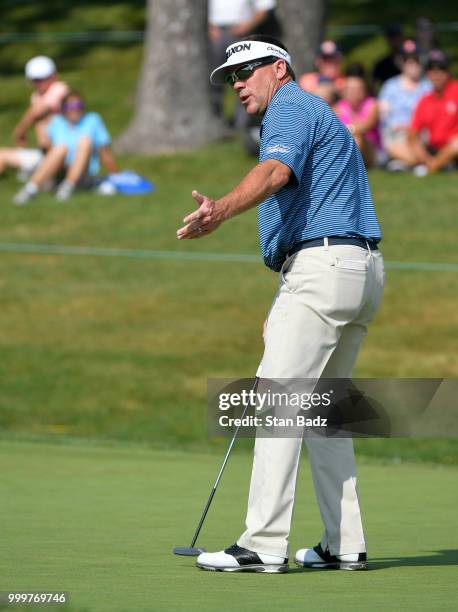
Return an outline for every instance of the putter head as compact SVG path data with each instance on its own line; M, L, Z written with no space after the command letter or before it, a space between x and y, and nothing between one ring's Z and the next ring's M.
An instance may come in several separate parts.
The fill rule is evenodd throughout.
M177 555L188 556L199 556L201 553L206 552L206 548L196 547L177 547L173 548L173 554Z

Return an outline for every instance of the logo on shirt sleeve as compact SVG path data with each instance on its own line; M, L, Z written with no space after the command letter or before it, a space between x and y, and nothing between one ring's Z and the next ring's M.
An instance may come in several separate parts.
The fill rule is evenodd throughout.
M266 153L288 153L290 152L290 148L280 144L277 145L266 147Z

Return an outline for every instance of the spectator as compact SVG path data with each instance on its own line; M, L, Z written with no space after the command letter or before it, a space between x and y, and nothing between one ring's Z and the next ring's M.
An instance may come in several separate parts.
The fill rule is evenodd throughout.
M47 150L50 145L46 130L48 124L53 115L58 112L65 96L69 91L67 84L59 79L55 63L51 58L44 56L37 56L27 62L25 68L25 75L34 88L30 101L30 105L14 128L13 135L16 148L6 148L0 149L0 175L9 167L17 169L25 177L30 176L39 164L43 157L43 151ZM27 148L27 142L28 131L35 126L37 148Z
M62 114L56 115L49 124L47 131L47 135L51 143L51 147L38 168L27 183L15 196L14 203L18 205L26 204L35 197L46 181L57 176L64 169L65 177L56 191L57 200L64 201L70 198L76 187L89 188L95 185L95 179L100 167L99 158L110 173L117 172L117 166L110 147L110 136L101 118L97 113L85 112L85 104L79 92L70 92L64 99L62 107Z
M333 107L337 101L338 97L336 93L334 82L324 77L320 77L314 91L315 95L321 98L329 104L329 106Z
M374 80L377 84L379 86L389 79L400 74L401 70L401 50L404 38L402 27L398 24L390 24L385 29L385 37L390 50L388 54L382 58L375 64L372 75Z
M366 71L364 67L361 63L357 62L355 62L348 65L345 74L346 77L353 76L357 76L363 78L366 82Z
M417 45L419 57L421 65L425 68L429 54L433 50L439 48L438 42L435 37L435 29L431 20L425 17L419 17L416 22L416 34L415 38Z
M418 164L414 169L415 175L420 176L437 171L455 162L458 157L458 81L451 79L448 59L441 50L432 50L429 55L426 67L428 79L432 82L433 91L421 98L414 112L409 135L409 143ZM426 143L421 137L426 137Z
M417 103L422 96L431 90L431 83L423 75L423 71L419 60L418 49L414 41L406 40L402 48L402 55L401 74L386 81L380 90L379 99L379 107L381 122L382 144L385 151L390 160L387 165L387 169L391 171L401 171L415 164L416 159L407 141L408 132L413 112Z
M323 41L320 46L318 55L315 61L317 71L303 74L299 79L299 85L306 91L319 95L320 86L326 83L326 96L332 99L336 100L341 93L344 85L345 79L342 70L342 54L337 44L333 41ZM334 88L332 95L329 91L329 84L332 84Z
M226 59L225 53L228 46L234 42L254 33L261 33L272 36L278 34L273 31L266 31L270 28L274 30L276 26L274 15L277 0L209 0L208 9L208 33L210 45L211 61L212 67L222 64ZM211 95L212 105L216 116L223 117L223 104L224 86L212 87ZM245 114L241 106L236 112L236 121L237 127L245 127Z
M347 127L353 136L363 157L366 167L371 167L378 159L380 152L380 137L378 129L378 112L377 101L374 97L369 95L367 85L365 79L355 70L353 70L346 78L342 98L335 104L335 111L337 115Z

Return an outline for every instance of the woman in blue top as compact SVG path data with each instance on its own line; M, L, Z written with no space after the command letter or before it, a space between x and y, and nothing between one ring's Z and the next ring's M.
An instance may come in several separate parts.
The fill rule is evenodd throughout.
M65 177L58 187L56 193L56 198L61 201L67 200L73 193L76 187L91 187L94 183L94 177L98 174L100 167L100 160L110 173L117 172L117 166L110 147L111 139L104 123L99 114L92 112L85 112L85 104L81 94L73 90L64 99L61 112L52 119L48 127L48 135L52 146L41 163L28 182L15 196L14 203L19 205L26 204L42 189L44 185L58 176L61 171L65 170Z

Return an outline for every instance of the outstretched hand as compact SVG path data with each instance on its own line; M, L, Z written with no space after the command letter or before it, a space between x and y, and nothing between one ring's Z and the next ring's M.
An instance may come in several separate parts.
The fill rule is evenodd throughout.
M186 224L177 231L177 239L193 239L202 237L216 230L223 221L221 214L217 209L215 201L201 194L194 190L191 195L199 205L198 209L184 218L183 221Z

